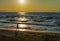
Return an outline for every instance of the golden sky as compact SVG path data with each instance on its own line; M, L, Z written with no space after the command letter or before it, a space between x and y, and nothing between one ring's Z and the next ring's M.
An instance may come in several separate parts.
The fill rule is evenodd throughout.
M26 12L60 12L60 0L22 0L24 1L18 0L0 0L0 12L23 12L21 11Z

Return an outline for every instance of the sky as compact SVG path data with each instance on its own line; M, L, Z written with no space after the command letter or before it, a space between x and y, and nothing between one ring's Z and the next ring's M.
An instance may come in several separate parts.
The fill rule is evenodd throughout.
M60 0L22 0L25 2L21 2L21 0L0 0L0 12L5 12L3 11L8 12L60 12Z

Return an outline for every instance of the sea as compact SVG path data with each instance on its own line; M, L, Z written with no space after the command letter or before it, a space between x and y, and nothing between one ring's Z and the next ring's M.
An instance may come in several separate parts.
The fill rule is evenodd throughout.
M21 29L26 29L39 30L43 30L56 31L60 31L60 12L0 12L0 29L8 29L6 28L13 29L11 28L18 29L16 28ZM18 25L17 26L17 24L18 24Z

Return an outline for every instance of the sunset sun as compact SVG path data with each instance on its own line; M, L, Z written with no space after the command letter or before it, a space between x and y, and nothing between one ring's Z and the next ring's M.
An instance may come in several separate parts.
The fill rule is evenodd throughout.
M20 4L24 4L25 2L25 0L19 0Z

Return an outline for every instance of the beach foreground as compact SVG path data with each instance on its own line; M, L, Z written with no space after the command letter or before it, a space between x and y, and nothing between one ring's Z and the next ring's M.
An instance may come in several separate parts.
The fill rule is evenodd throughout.
M60 41L60 33L54 33L48 32L50 33L45 32L47 33L41 32L37 32L25 31L16 31L8 30L4 30L0 29L0 41Z

